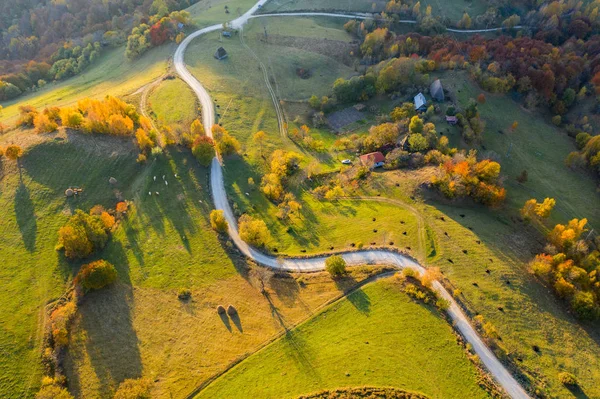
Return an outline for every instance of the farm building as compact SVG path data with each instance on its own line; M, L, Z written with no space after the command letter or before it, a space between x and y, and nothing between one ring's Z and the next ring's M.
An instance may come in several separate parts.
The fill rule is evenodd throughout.
M222 60L228 57L228 55L226 51L223 47L219 47L216 52L215 51L214 57L219 60Z
M361 163L365 166L368 166L373 169L376 168L381 167L385 164L385 159L384 155L380 152L373 152L371 153L365 154L360 156Z
M440 102L443 102L445 98L444 91L443 87L440 80L438 79L431 84L430 89L430 94L433 99Z
M451 125L456 125L458 122L458 118L455 116L446 116L446 121Z
M415 109L418 111L426 111L427 107L426 103L427 101L425 97L421 92L414 97L414 101Z

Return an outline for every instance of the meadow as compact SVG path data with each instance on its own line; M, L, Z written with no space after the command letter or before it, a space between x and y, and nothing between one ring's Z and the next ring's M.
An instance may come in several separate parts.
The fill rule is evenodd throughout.
M257 396L263 398L291 398L325 389L362 386L391 386L424 394L431 398L488 398L489 394L478 385L476 369L468 359L464 350L457 342L451 327L435 308L416 303L403 293L394 279L386 279L367 285L332 305L278 340L239 364L201 391L197 398L211 398L220 397L237 398Z
M152 115L159 124L172 127L179 124L188 129L193 120L199 117L200 113L195 95L186 83L179 79L171 79L163 80L157 87L153 89L148 98L148 106L153 114Z
M31 397L41 379L41 365L39 359L44 309L46 302L61 295L77 265L69 265L62 255L53 250L57 243L57 232L75 207L89 208L96 203L114 206L115 196L108 183L108 178L118 171L119 178L128 179L137 173L135 158L121 151L115 151L112 156L92 153L77 145L66 144L63 136L31 148L21 160L19 165L5 158L1 160L0 203L5 211L0 228L3 232L3 243L0 247L0 256L4 261L4 266L0 272L3 288L0 299L3 305L0 311L3 327L0 333L0 346L3 354L0 364L2 379L0 383L0 396L10 398ZM84 193L80 198L66 199L63 192L70 186L84 187Z

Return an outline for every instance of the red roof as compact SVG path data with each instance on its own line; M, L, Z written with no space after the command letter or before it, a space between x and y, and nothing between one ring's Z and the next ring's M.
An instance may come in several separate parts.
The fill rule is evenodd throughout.
M376 163L382 162L386 161L384 155L380 152L374 152L363 155L360 156L360 159L363 164L366 164L371 161L371 162Z

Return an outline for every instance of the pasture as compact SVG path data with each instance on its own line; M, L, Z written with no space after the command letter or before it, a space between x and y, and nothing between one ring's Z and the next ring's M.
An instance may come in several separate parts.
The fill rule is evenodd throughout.
M199 117L198 101L193 92L186 83L177 78L164 80L150 93L148 100L148 106L152 112L152 116L158 121L159 125L169 126L180 125L186 129L188 129L193 120Z
M220 397L237 398L257 396L263 398L291 398L325 389L361 386L390 386L424 394L431 398L486 398L490 395L477 384L477 371L457 342L452 329L435 308L416 303L403 293L394 279L386 279L365 286L329 307L278 340L239 364L201 391L197 398L211 398Z

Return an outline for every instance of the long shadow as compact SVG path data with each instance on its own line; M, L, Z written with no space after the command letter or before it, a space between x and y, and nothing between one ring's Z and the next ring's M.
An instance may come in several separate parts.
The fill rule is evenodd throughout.
M282 339L283 349L287 356L294 360L294 362L298 368L300 370L305 374L310 376L317 381L321 381L320 377L311 361L312 356L307 342L302 338L301 333L298 333L294 330L288 330Z
M121 244L112 240L102 254L108 260L115 265L119 274L119 281L112 286L100 290L87 293L79 307L81 318L81 328L85 331L87 338L85 346L87 354L96 375L102 387L116 386L125 379L133 379L141 377L143 370L137 335L133 323L132 309L134 305L134 297L129 275L129 267L126 254Z
M239 331L239 332L243 333L243 328L241 323L241 319L238 313L237 312L230 316L230 317L232 321L236 327Z
M285 305L289 307L294 305L298 301L299 297L298 297L300 288L298 283L293 277L288 274L283 274L275 276L270 280L270 288L274 291L277 296Z
M347 294L347 300L360 312L365 315L369 315L371 308L371 302L370 298L360 287L353 290L353 287L357 287L358 283L355 278L349 275L345 275L335 280L335 283L338 289Z
M232 330L231 323L230 323L228 315L225 313L220 314L220 316L223 323L230 333Z
M34 206L29 190L21 180L16 192L14 208L15 210L16 219L23 241L25 247L29 252L33 252L35 249L37 230L37 224Z
M580 399L589 399L589 396L583 391L581 387L577 386L573 386L575 387L568 387L568 389L575 398Z

